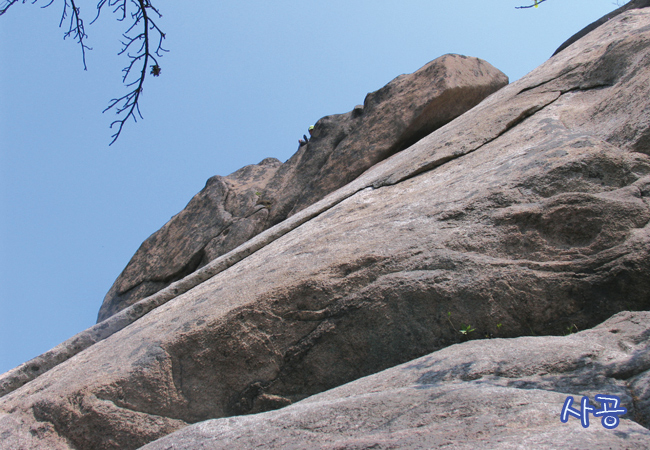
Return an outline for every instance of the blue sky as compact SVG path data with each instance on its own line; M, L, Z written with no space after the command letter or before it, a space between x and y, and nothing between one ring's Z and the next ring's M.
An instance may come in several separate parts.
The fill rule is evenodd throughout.
M546 60L563 40L616 7L612 0L549 0L536 9L514 10L528 0L477 1L371 0L190 2L153 0L163 17L156 21L167 35L164 46L171 51L160 60L162 75L146 81L140 107L145 120L127 124L118 141L110 147L112 112L102 113L110 99L127 93L120 80L126 58L117 56L124 27L107 9L94 25L87 24L88 71L84 71L79 47L58 28L63 0L57 0L48 8L16 3L0 20L0 308L0 374L45 351L93 324L104 296L141 242L181 210L213 174L225 175L270 156L286 161L297 149L297 139L322 116L349 111L367 95L400 74L412 72L439 56L451 52L482 58L507 74L513 82ZM96 1L76 0L87 23L93 18Z

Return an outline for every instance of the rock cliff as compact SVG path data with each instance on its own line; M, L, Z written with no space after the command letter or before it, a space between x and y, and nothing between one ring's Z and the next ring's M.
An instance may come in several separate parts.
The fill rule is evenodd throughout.
M197 241L184 241L185 229L170 222L142 252L166 257L142 263L165 271L176 240L193 264L179 262L169 278L153 279L157 292L135 303L128 299L108 302L105 321L0 380L7 394L0 398L0 438L8 448L95 449L170 448L432 448L450 446L457 448L556 448L567 443L573 448L649 448L650 363L648 359L650 288L650 7L622 12L572 44L522 79L504 87L449 123L423 128L417 118L435 114L424 106L395 132L389 119L373 131L368 97L362 111L320 121L313 142L300 150L291 166L270 159L221 179L213 179L179 216L196 225ZM619 395L628 411L615 431L558 420L564 397L598 394ZM259 213L266 229L250 226L248 239L228 252L225 238L213 245L222 249L208 256L218 226L196 213L204 207L244 221ZM356 141L380 150L342 181L336 172L367 147L342 146L327 125L341 120L359 124ZM328 150L298 192L287 188L278 174L310 158L320 139ZM448 55L443 66L453 63L488 66L476 59ZM381 146L373 141L386 129L395 144ZM239 200L229 203L226 188ZM278 409L266 414L226 418ZM31 369L39 376L28 382Z
M280 222L351 181L374 164L403 149L460 115L509 82L505 75L483 60L456 55L447 55L433 61L414 73L398 77L378 91L368 94L364 102L348 113L324 117L316 123L311 140L285 163L269 158L256 165L248 166L226 177L216 176L208 180L205 188L193 198L186 208L144 242L107 294L98 316L98 323L128 306L156 292L237 247L262 231Z

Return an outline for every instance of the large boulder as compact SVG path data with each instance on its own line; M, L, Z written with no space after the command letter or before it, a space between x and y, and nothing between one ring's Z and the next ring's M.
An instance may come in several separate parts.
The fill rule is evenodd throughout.
M226 177L216 176L209 179L204 189L193 198L187 207L143 243L106 295L98 315L98 322L158 291L233 249L269 227L282 221L351 181L374 164L403 149L470 109L486 97L508 83L507 77L488 63L479 59L456 55L445 55L431 62L412 74L399 76L378 91L368 94L364 102L348 113L324 117L317 122L311 140L285 163L269 158L256 165L248 166Z
M590 328L622 310L647 310L650 306L650 19L648 8L629 10L606 23L517 82L502 89L460 117L364 172L351 182L182 279L200 281L121 330L81 352L0 399L0 436L23 448L132 449L195 422L274 409L443 348L468 338L558 334ZM548 340L549 352L561 353L564 340ZM477 359L493 346L509 345L500 339L474 354ZM643 431L625 421L623 432ZM148 303L146 298L123 311Z
M524 337L513 339L490 339L459 344L315 396L280 410L261 414L212 420L193 425L145 446L142 450L221 450L262 448L266 450L307 449L430 449L448 448L468 450L483 449L587 450L594 449L650 449L650 384L650 313L625 312L615 316L593 329L564 337ZM589 415L590 425L584 430L579 419L571 415L566 423L561 422L560 415L567 397L572 395L579 411L581 396L587 396L592 406L601 407L594 397L599 394L619 397L621 406L628 410L614 430L604 428L599 417Z

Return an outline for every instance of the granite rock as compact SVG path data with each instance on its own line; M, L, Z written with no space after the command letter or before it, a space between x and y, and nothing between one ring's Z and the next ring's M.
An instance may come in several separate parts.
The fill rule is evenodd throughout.
M268 209L259 200L260 192L282 164L276 158L268 158L255 165L249 165L225 177L215 176L208 180L205 187L191 200L185 208L146 240L142 244L108 292L98 315L98 323L128 306L159 291L173 282L183 278L214 258L219 252L226 253L257 234L268 217Z
M142 450L263 449L274 450L305 449L393 449L426 450L443 448L466 449L560 449L590 450L595 448L650 449L650 326L650 312L621 312L593 329L566 336L548 336L479 340L456 345L312 397L280 410L259 414L211 420L190 426L145 446ZM599 394L618 397L627 412L614 429L603 428L600 418L590 415L590 427L581 427L580 419L570 416L566 423L561 422L560 415L567 397L571 395L578 404L583 396L589 397L591 406L601 407L594 397Z
M618 312L650 309L650 9L624 11L520 80L500 90L458 118L370 168L349 183L176 282L186 286L146 314L0 399L0 436L25 448L134 449L195 422L277 409L441 349L444 356L465 348L473 360L464 373L449 361L433 368L462 376L478 367L502 378L486 391L477 391L468 382L465 400L440 385L432 393L450 401L482 402L496 415L510 404L522 422L559 436L572 434L545 419L531 418L531 407L517 403L523 394L495 370L511 367L513 379L519 367L534 367L537 359L566 355L571 341L548 337L541 353L524 352L518 360L506 348L519 348L537 338L507 339L527 335L555 335L592 328ZM647 331L634 331L646 313L627 313L632 324L617 342L616 332L596 333L601 344L621 351L610 356L621 364L612 372L602 372L604 388L614 389L616 380L629 381L628 392L637 392L639 417L626 418L616 436L627 435L634 448L647 436ZM531 403L556 405L563 385L576 395L601 386L585 377L584 388L570 383L579 370L570 368L545 391L541 371L520 374L542 384L529 392ZM480 444L482 425L471 435L470 418L491 417L470 408L459 412L455 429L467 429L467 448ZM342 439L361 439L346 448L364 448L366 436L343 435ZM443 351L452 344L480 337L505 338L466 343ZM582 348L568 356L588 367ZM607 350L591 358L606 369ZM507 401L498 404L488 392L503 394ZM330 426L337 427L331 413L323 412ZM148 302L144 299L122 311L129 311ZM387 432L385 448L396 437ZM380 419L367 415L369 425Z
M553 55L558 53L570 45L605 23L611 19L624 12L632 9L636 9L650 7L650 0L632 0L627 2L627 3L590 24L572 36L557 48Z
M488 63L479 59L457 55L445 55L431 62L412 74L401 75L377 91L367 95L364 104L347 113L324 117L316 123L311 140L283 164L272 158L244 168L226 177L215 176L208 181L205 188L178 214L143 243L107 294L98 315L98 323L141 299L151 295L233 249L256 235L346 184L377 162L401 150L470 109L490 94L507 84L507 77Z

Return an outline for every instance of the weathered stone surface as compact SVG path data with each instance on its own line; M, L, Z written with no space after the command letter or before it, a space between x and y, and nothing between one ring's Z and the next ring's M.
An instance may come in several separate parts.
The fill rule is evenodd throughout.
M324 117L316 123L312 139L284 164L270 158L255 166L248 166L226 177L216 176L210 179L203 190L195 196L185 209L144 242L107 294L98 316L98 323L116 312L156 292L250 239L262 231L282 221L351 181L374 164L403 149L470 109L490 94L507 84L507 77L488 63L479 59L456 55L444 55L412 74L399 76L378 91L368 94L363 105L348 113Z
M352 182L185 278L202 277L201 282L108 338L97 343L0 399L0 435L19 441L24 448L135 448L189 423L276 408L457 343L463 336L458 329L470 323L476 336L514 337L529 334L563 334L568 328L589 329L620 310L647 310L650 305L650 75L650 10L637 8L617 16L519 81L509 85L457 119L368 170ZM648 374L632 381L643 393ZM640 431L627 421L621 430Z
M650 7L650 0L631 0L622 6L597 20L587 26L572 36L567 40L554 52L553 56L560 52L570 45L605 23L611 19L622 13L631 9L636 9Z
M221 254L226 253L257 234L262 228L268 215L268 208L259 203L259 194L281 165L280 161L274 158L268 158L256 165L249 165L225 177L215 176L208 180L204 189L195 196L184 209L160 229L145 240L107 294L98 316L98 323L137 301L149 296L189 274Z
M297 449L475 449L650 449L650 414L650 312L622 312L593 329L563 337L528 337L474 341L456 345L312 397L280 410L260 414L212 420L193 425L145 446L142 450L254 449L280 450ZM560 414L565 399L570 394L579 403L582 396L587 396L592 406L600 407L594 400L596 394L617 395L628 412L614 430L604 429L599 418L590 415L590 427L584 430L578 418L570 417L568 423L561 423Z
M444 55L410 75L401 75L379 90L367 95L362 108L357 107L348 114L325 117L316 123L312 139L280 169L268 187L274 199L271 209L271 223L277 223L296 212L306 207L354 179L371 166L391 155L406 148L476 105L486 97L508 83L507 77L488 63L479 59L458 55Z

